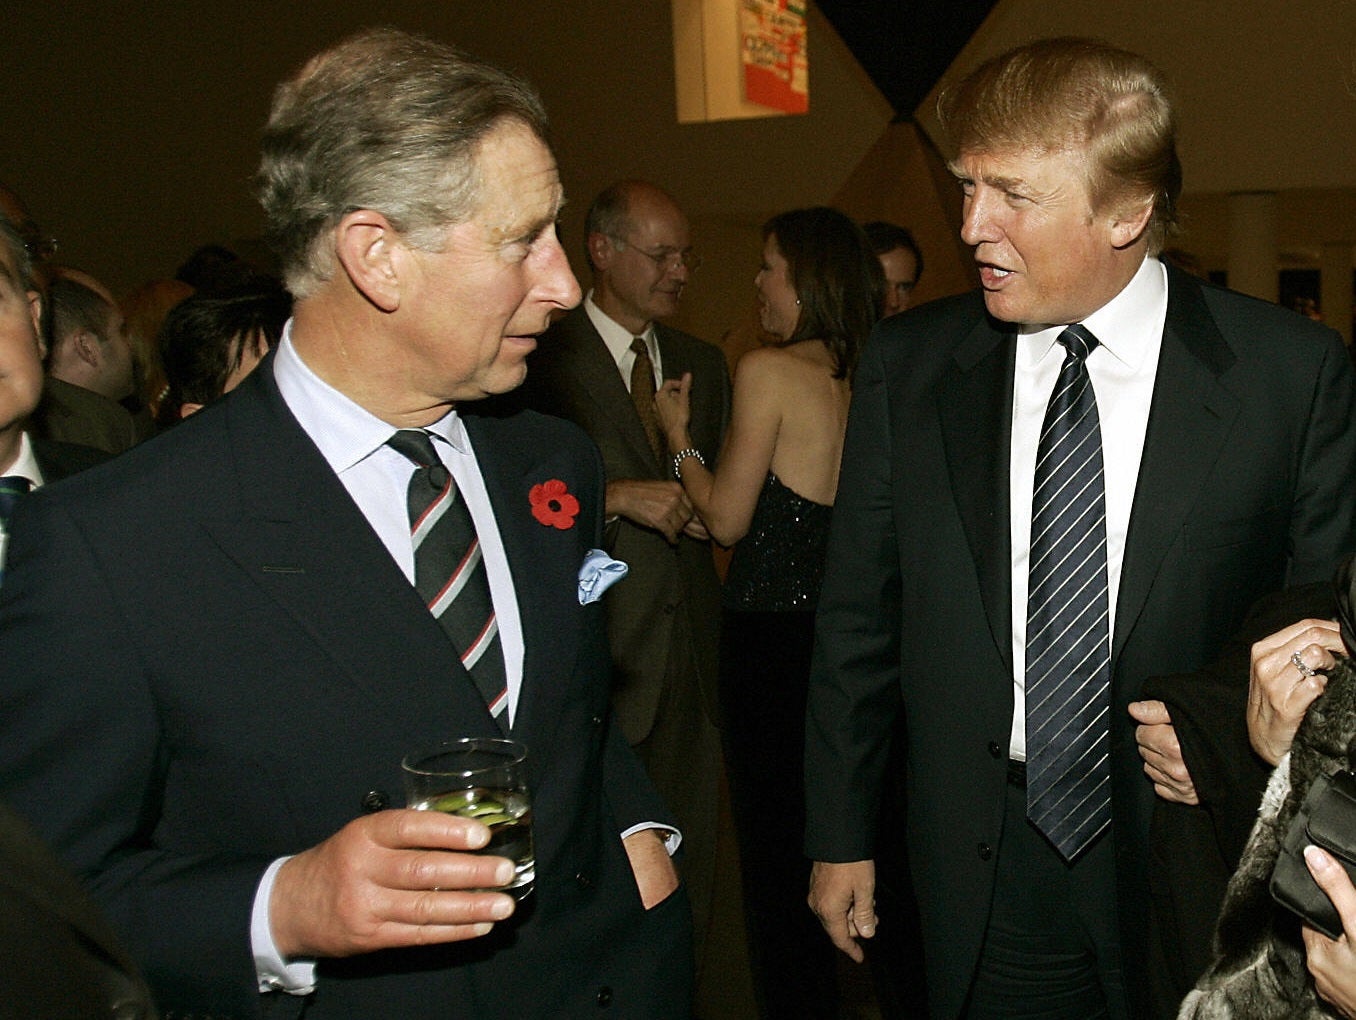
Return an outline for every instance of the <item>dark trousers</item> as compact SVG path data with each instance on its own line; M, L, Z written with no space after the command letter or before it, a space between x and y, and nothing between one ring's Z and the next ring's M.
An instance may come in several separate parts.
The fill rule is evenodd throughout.
M1008 786L1003 835L999 851L993 907L966 1016L970 1020L1101 1020L1129 1020L1130 1014L1123 977L1119 944L1113 840L1109 831L1069 866L1026 818L1026 790L1012 782Z
M721 640L721 676L727 764L739 846L750 948L761 1015L769 1020L836 1017L835 950L807 905L810 864L803 852L805 815L803 773L805 716L814 613L807 612L725 612Z

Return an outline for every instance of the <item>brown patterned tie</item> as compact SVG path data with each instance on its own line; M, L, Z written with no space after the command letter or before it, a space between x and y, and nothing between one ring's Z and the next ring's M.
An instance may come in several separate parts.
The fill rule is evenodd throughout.
M631 397L656 459L660 463L664 463L665 445L661 436L654 406L656 391L654 367L644 337L634 337L630 348L635 354L630 379Z

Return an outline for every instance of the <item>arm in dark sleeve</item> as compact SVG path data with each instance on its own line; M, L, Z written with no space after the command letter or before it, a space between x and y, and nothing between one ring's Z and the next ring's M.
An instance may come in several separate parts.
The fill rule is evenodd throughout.
M212 1002L248 1016L259 1009L248 924L255 889L269 860L167 851L156 842L169 740L153 696L148 669L131 637L145 622L129 619L82 533L69 515L38 492L16 513L0 603L0 796L24 815L93 894L166 1007L174 1005L174 983L191 974L198 991L211 988Z
M868 344L856 375L828 548L826 574L816 616L815 647L808 699L805 768L807 799L806 854L815 861L844 862L873 858L882 779L899 704L899 657L900 583L891 491L892 475L888 389L876 343Z
M1224 645L1217 660L1196 673L1168 675L1149 679L1143 687L1144 698L1162 700L1168 707L1186 763L1202 805L1210 815L1220 849L1229 868L1235 867L1254 823L1263 791L1273 769L1251 749L1246 720L1251 646L1255 642L1303 618L1334 618L1337 609L1331 583L1324 582L1300 586L1262 598L1250 611L1239 632Z
M1315 379L1311 407L1298 455L1290 525L1290 559L1287 586L1330 580L1337 564L1356 551L1356 417L1356 381L1348 352L1335 332L1325 329L1327 344Z

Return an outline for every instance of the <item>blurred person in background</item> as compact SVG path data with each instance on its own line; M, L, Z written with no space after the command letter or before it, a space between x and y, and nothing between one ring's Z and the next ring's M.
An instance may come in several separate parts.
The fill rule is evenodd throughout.
M765 224L762 264L756 278L763 326L777 341L744 354L736 369L730 425L714 472L708 469L689 432L690 408L696 386L690 374L666 381L655 402L675 472L695 510L718 543L736 545L722 597L721 677L726 752L741 857L751 949L764 1018L832 1018L837 1011L833 951L805 903L810 863L802 856L804 718L814 617L857 351L878 318L883 288L882 270L862 230L839 211L822 207L785 212Z

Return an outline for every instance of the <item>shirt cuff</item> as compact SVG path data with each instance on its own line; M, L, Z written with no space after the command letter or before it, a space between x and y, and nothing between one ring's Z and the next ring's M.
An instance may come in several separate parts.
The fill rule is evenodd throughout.
M271 893L278 871L290 857L283 857L274 861L265 872L256 891L251 918L251 943L258 981L258 988L261 993L281 991L294 995L307 995L315 990L315 960L301 958L289 962L284 960L273 940L269 910Z
M682 842L682 833L675 828L655 822L640 822L630 827L620 834L623 840L636 833L652 829L657 830L664 843L667 852L671 857L676 852Z

